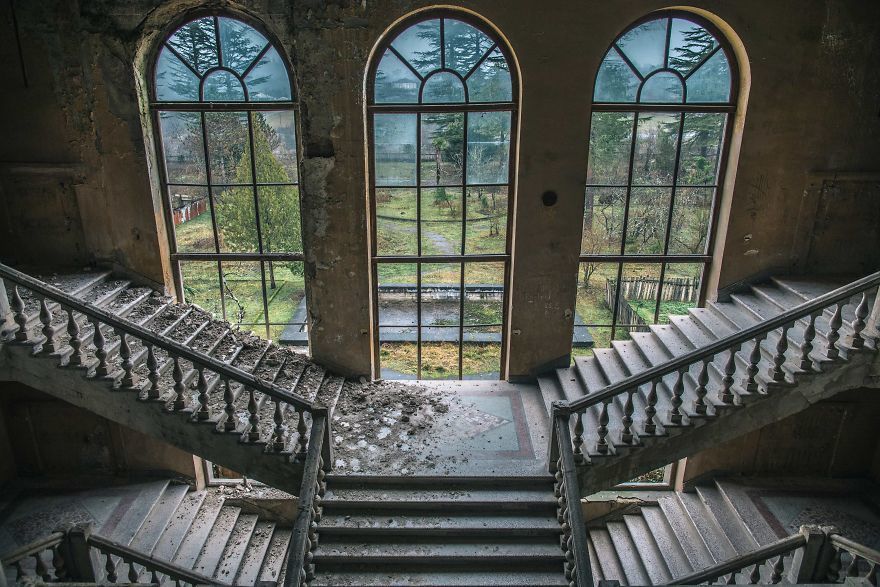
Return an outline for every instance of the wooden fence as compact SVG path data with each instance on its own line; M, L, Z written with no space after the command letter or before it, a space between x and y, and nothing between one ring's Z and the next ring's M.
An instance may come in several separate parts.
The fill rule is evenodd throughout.
M605 300L608 308L614 311L616 302L617 308L617 324L629 324L640 326L629 330L634 331L647 330L647 325L653 323L653 320L647 321L630 305L630 300L644 300L655 301L657 297L660 280L653 278L631 278L621 280L620 297L615 301L617 281L610 279L606 280L605 287ZM696 304L699 293L699 277L690 278L668 278L663 280L663 286L660 295L661 301L676 301Z

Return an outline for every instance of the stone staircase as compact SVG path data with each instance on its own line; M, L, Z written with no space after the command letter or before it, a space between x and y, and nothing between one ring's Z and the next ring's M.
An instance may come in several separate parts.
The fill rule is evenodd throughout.
M273 519L260 507L258 501L231 497L232 493L212 488L195 492L189 485L163 480L143 485L137 499L119 520L112 519L93 530L95 534L127 547L152 559L167 562L215 580L218 585L274 585L283 582L291 527L289 520ZM128 564L113 556L117 577L131 579ZM106 558L99 555L96 566L103 575L98 581L107 581ZM138 580L149 583L150 572L139 565L134 567ZM7 569L9 579L14 581L14 569ZM108 494L110 502L115 500L111 489ZM24 569L29 572L32 561Z
M323 502L323 514L318 524L319 544L314 552L315 578L309 585L395 586L400 585L568 585L562 573L563 554L559 544L560 532L551 477L487 478L446 478L329 476Z
M663 368L676 359L750 329L848 283L844 280L775 278L720 302L709 302L705 308L692 308L686 316L670 316L668 324L652 325L643 332L631 332L630 339L613 341L611 348L594 349L591 357L576 357L574 365L537 378L549 410L553 401L588 402L585 408L572 409L573 439L583 496L632 479L698 450L739 436L804 409L811 404L848 389L878 386L876 325L867 317L876 300L876 286L841 302L839 315L835 316L836 304L817 312L813 321L807 316L788 325L784 340L779 329L763 333L759 347L749 340L733 355L725 349L708 360L691 362L648 383L621 390L604 401L591 402L592 398L608 392L609 387L658 367Z

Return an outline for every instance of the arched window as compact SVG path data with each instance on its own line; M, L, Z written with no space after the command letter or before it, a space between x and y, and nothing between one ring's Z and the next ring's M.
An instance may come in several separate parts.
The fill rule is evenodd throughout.
M614 42L601 63L595 84L589 151L586 196L574 337L574 354L588 352L591 347L607 347L612 339L628 338L630 332L647 329L647 325L668 322L668 314L682 314L703 300L703 275L710 262L716 204L727 153L728 128L737 100L735 60L723 37L707 22L687 12L669 11L653 15L631 26Z
M378 47L368 73L367 92L373 280L374 286L375 375L387 378L497 378L504 375L505 321L510 264L510 204L512 200L518 85L508 49L485 24L468 14L450 11L430 11L404 21Z
M171 243L171 258L178 290L184 298L243 329L290 344L307 347L297 147L296 107L288 62L267 32L230 15L207 14L177 27L158 47L150 88L151 111L159 143L166 217Z

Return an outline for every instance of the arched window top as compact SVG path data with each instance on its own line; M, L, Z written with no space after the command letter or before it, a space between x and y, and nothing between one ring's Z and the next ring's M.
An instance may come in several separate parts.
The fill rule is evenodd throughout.
M162 44L155 66L154 93L157 102L286 102L294 99L286 64L278 51L267 38L253 27L237 19L227 16L204 16L187 22L175 30Z
M680 13L670 13L634 24L614 42L601 63L595 86L594 101L600 103L699 104L731 104L734 99L731 66L727 50L708 24L698 21L697 17Z
M370 98L375 104L416 104L420 103L445 104L512 102L512 84L509 63L498 41L476 25L452 17L428 18L412 24L396 35L386 44L374 76Z

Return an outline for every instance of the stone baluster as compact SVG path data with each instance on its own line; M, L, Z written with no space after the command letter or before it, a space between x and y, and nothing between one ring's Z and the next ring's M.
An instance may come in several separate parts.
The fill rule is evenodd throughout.
M123 371L123 377L121 381L122 388L134 388L136 381L133 369L134 365L131 359L131 350L128 341L128 335L124 332L116 330L120 337L119 355L122 360L121 366Z
M784 556L780 555L776 560L773 565L770 580L772 584L777 584L781 582L784 571Z
M681 424L683 420L683 414L680 408L683 402L682 396L684 391L683 375L685 371L679 370L676 375L676 380L672 389L672 395L670 402L672 405L669 416L670 421L674 424Z
M105 567L106 578L108 582L112 583L116 583L118 577L117 574L117 563L109 552L106 552L105 555L106 556Z
M774 381L779 382L783 382L787 379L783 367L786 360L785 354L788 348L788 331L792 325L783 325L781 329L781 334L778 342L776 346L775 353L773 359L773 366L769 368L768 373L769 377Z
M283 423L283 416L281 403L278 399L274 399L274 408L273 419L274 423L273 448L276 452L281 452L285 447L285 437Z
M22 584L25 576L21 561L17 561L12 565L15 570L16 578L16 584Z
M15 336L15 340L19 342L25 342L28 340L27 321L27 317L25 313L25 305L21 297L18 286L14 286L11 306L14 321L18 326Z
M757 377L759 370L759 365L761 357L761 345L764 335L762 334L757 336L753 342L753 346L748 358L748 366L746 372L746 377L742 384L745 390L750 393L756 393L759 388Z
M186 406L185 394L186 392L186 387L183 382L183 374L179 358L174 356L173 361L172 377L174 382L173 388L175 395L173 403L173 409L177 411L183 410Z
M760 573L761 563L756 563L753 568L749 576L749 580L750 584L758 584L761 578Z
M324 469L324 461L323 456L319 456L319 462L318 471L316 477L316 482L317 490L315 496L316 510L316 514L315 518L316 522L320 522L323 514L323 500L326 493L326 473Z
M740 347L737 345L728 350L728 356L723 371L722 386L718 396L719 401L726 405L733 405L735 401L734 394L732 388L735 380L734 377L736 370L736 354Z
M45 582L49 582L51 578L48 567L43 559L42 554L38 552L33 554L35 561L35 571L37 575Z
M860 557L852 553L850 562L847 567L845 574L846 577L858 577L859 573L859 565Z
M657 398L658 400L657 391L658 380L652 380L646 403L644 431L646 435L652 435L656 433L656 425L654 419L657 411L656 408Z
M707 387L706 387L709 381L708 366L709 362L705 359L701 361L700 370L696 379L697 385L695 392L696 398L694 401L694 411L698 414L707 414L708 409L708 405L705 399L708 392Z
M633 395L636 389L630 389L626 392L627 396L624 406L624 414L622 420L623 427L621 439L623 443L629 444L633 444L635 439L632 429L633 417L634 410Z
M736 572L731 572L727 577L726 584L728 585L732 585L736 584L736 578L737 572L735 571Z
M82 348L84 341L81 335L79 324L72 309L68 309L67 331L69 336L69 344L72 348L72 352L68 360L68 365L73 366L82 366L85 362L85 357Z
M599 426L597 432L597 445L596 449L599 454L607 454L609 451L609 445L607 440L609 417L608 411L609 401L603 401L600 415L598 420Z
M850 342L850 347L857 349L864 348L865 340L862 334L866 326L865 318L868 316L869 310L868 305L867 292L863 292L861 296L860 301L855 310L855 318L851 325L853 332Z
M61 550L60 545L57 545L52 548L52 563L56 580L62 580L67 578L67 567L65 559L63 557Z
M814 365L811 355L814 348L813 342L816 334L815 324L816 316L814 313L809 316L809 322L807 326L804 330L804 342L801 349L800 365L799 366L801 370L808 371L813 371Z
M574 434L572 441L574 455L576 463L584 463L586 459L583 450L584 439L583 436L584 429L583 418L583 412L579 412L575 414L576 419L573 432Z
M202 421L209 419L210 413L208 404L209 398L207 391L208 391L208 384L205 375L205 368L198 368L198 374L197 387L198 393L197 400L199 405L197 413L197 419Z
M838 547L834 547L834 548L828 568L827 581L833 583L837 583L839 578L840 572L842 565L842 549Z
M49 307L49 303L46 298L42 298L40 305L39 319L42 325L41 331L44 337L41 353L46 354L51 354L57 351L55 339L56 332L52 325L53 314Z
M161 584L159 575L156 570L152 570L151 573L150 578L150 582L154 584L159 585Z
M835 360L839 358L840 353L837 344L840 338L839 330L842 325L842 307L840 303L838 303L829 322L829 331L827 337L828 343L826 355L828 359Z
M228 379L224 378L222 384L224 389L223 393L224 403L224 412L226 416L224 423L224 430L230 432L234 430L236 426L234 415L234 395Z
M148 379L149 383L147 391L147 399L159 399L161 394L159 387L160 374L159 371L159 364L155 354L155 350L153 345L147 345L147 357L146 364L148 371Z
M139 579L139 573L136 568L135 564L133 560L125 561L128 565L128 579L130 583L137 583Z
M94 329L93 338L93 343L95 347L95 355L98 360L95 373L100 377L106 377L110 371L107 359L108 354L106 348L106 339L102 331L100 323L97 318L91 318Z
M297 426L297 432L299 436L299 447L298 458L304 461L305 459L308 448L308 430L305 421L305 412L300 408Z
M250 428L249 428L247 437L250 442L255 442L259 440L260 433L259 426L259 414L257 404L255 397L255 391L252 389L248 389L249 396L248 407Z

